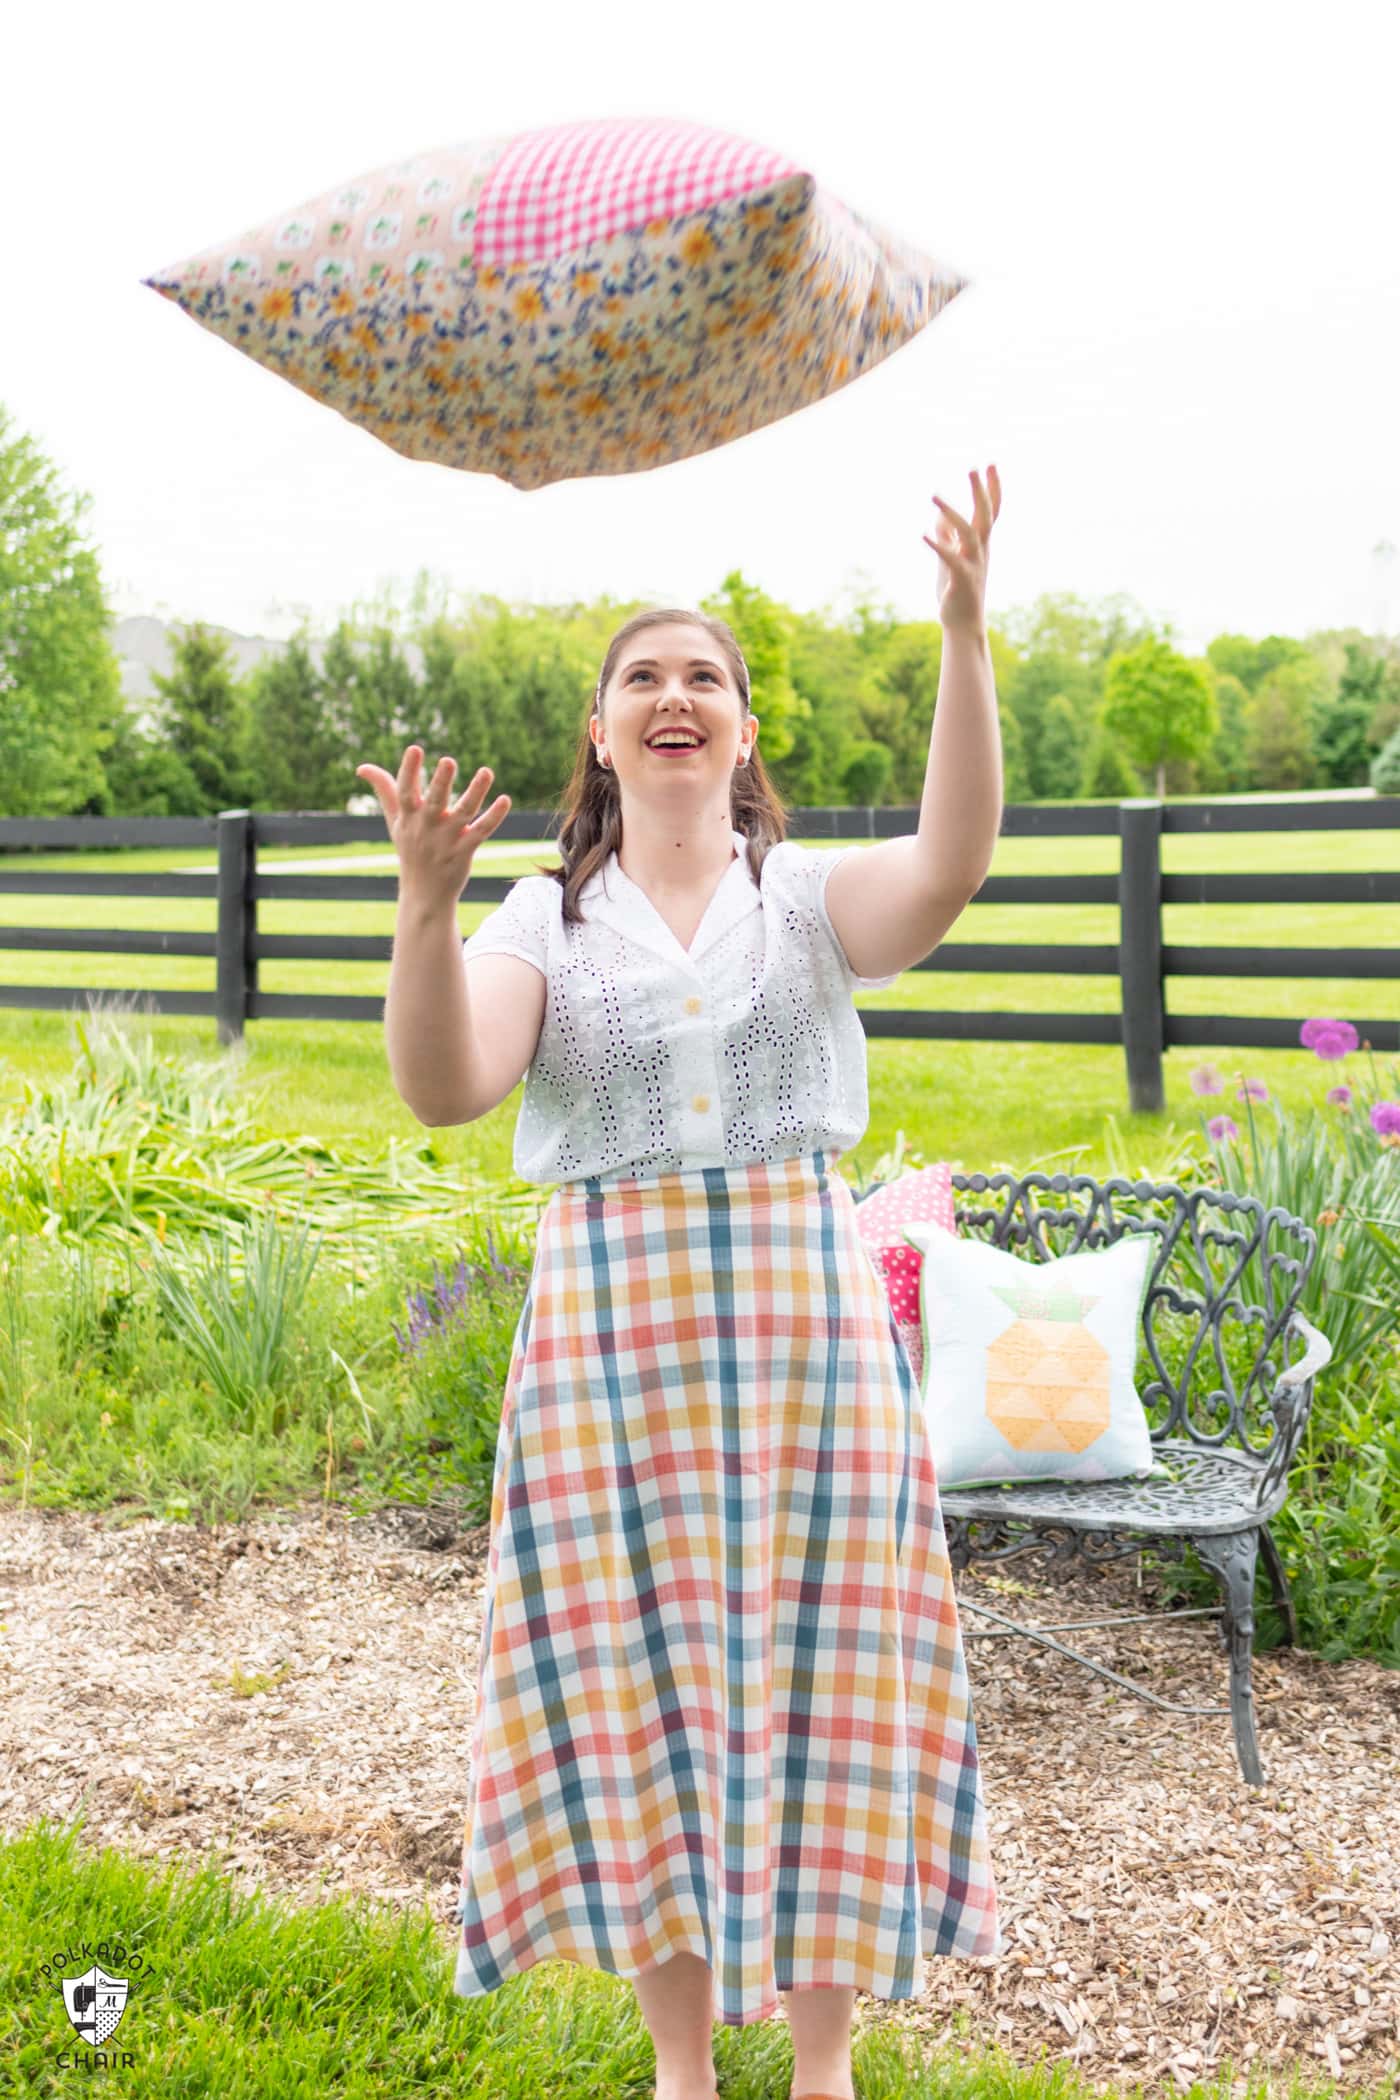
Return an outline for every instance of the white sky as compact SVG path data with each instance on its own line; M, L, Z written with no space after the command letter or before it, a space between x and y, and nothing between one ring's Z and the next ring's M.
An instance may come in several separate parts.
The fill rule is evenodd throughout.
M303 608L319 626L384 588L405 600L416 570L510 598L633 597L693 604L732 568L798 607L843 606L861 583L907 618L937 617L932 493L966 511L969 468L998 463L1006 499L990 548L990 617L1055 590L1094 600L1122 592L1196 651L1215 633L1400 626L1400 244L1394 94L1400 71L1400 8L1379 4L1059 4L718 0L672 8L660 0L480 7L459 0L212 7L130 0L117 8L16 8L7 24L0 171L9 205L0 284L0 401L80 492L113 608L285 637ZM139 279L381 163L477 135L618 114L671 114L755 138L805 162L826 190L974 279L933 326L835 396L727 447L644 474L561 483L537 492L402 457L193 322Z

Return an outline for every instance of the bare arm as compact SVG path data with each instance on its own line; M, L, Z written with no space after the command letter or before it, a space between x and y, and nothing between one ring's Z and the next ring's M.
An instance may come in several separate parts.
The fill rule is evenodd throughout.
M455 903L423 898L401 885L385 1011L386 1048L396 1090L419 1121L429 1126L471 1121L473 1102L481 1097L482 1087Z
M414 743L406 748L396 778L369 762L357 768L357 776L368 780L380 801L400 863L397 915L385 1012L386 1045L393 1083L408 1107L425 1125L471 1121L481 1094L479 1060L466 983L456 911L479 844L499 827L510 807L510 797L501 794L484 817L477 815L493 774L488 766L479 768L462 794L449 803L448 789L457 767L451 755L443 756L424 790L422 747Z

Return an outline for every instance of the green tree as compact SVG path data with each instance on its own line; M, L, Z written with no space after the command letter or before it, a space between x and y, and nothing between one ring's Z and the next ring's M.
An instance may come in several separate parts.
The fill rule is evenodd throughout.
M156 711L160 732L169 749L184 763L198 790L200 807L193 814L209 814L225 808L244 806L248 798L246 694L236 678L228 637L212 632L206 623L198 621L171 631L172 672L151 675L160 703Z
M342 811L355 779L326 707L322 679L316 669L304 630L293 636L283 651L266 655L252 668L247 684L249 743L250 799L257 807L281 811Z
M1313 660L1307 646L1295 636L1271 635L1260 639L1234 634L1225 634L1215 638L1207 647L1206 658L1216 673L1235 677L1248 693L1254 693L1282 666Z
M942 668L942 630L938 622L905 622L890 628L868 662L860 684L860 717L869 736L890 755L879 799L899 805L921 804Z
M876 641L872 623L860 624L860 607L851 620L832 624L819 613L794 614L790 652L791 677L804 709L794 720L792 744L781 765L771 769L785 800L794 806L824 807L850 800L846 768L865 743L874 741L862 716L860 694Z
M793 750L798 722L808 706L793 684L791 672L792 616L786 607L746 580L737 568L724 577L719 592L702 599L698 609L726 620L736 636L749 669L752 709L759 719L765 763L771 770Z
M339 620L323 644L319 674L321 707L329 739L343 754L352 778L356 766L368 759L395 772L401 753L394 750L392 758L363 750L358 740L356 691L360 673L354 630L348 619Z
M1345 667L1334 695L1318 695L1312 710L1309 730L1316 773L1322 785L1342 788L1366 785L1373 751L1368 742L1371 725L1385 697L1387 667L1383 659L1353 642L1347 643Z
M1367 729L1367 745L1374 752L1380 750L1400 727L1400 649L1391 641L1382 659L1383 667L1380 695Z
M1087 799L1111 799L1134 798L1141 794L1141 783L1120 746L1100 725L1096 730L1085 757L1083 774L1078 792Z
M999 722L1001 735L1003 774L1003 804L1019 803L1031 799L1029 777L1025 759L1024 743L1019 722L1009 707L999 705Z
M1208 673L1214 680L1219 726L1208 751L1197 761L1196 786L1199 792L1210 796L1246 793L1255 783L1250 768L1247 747L1247 712L1249 693L1239 677L1230 671L1216 668L1211 646L1207 651Z
M413 637L423 660L406 739L422 744L429 771L444 752L456 759L455 792L463 790L480 767L490 766L493 776L485 799L488 804L500 791L511 794L514 809L553 809L568 776L608 639L627 612L610 604L517 607L493 595L481 595L452 617L438 611ZM362 753L393 769L401 757L401 743L388 759Z
M1368 783L1377 794L1400 795L1400 730L1398 728L1372 762Z
M1097 666L1064 652L1043 647L1014 663L1004 691L1007 704L1020 724L1031 793L1037 798L1063 794L1063 758L1053 753L1048 768L1042 751L1049 728L1050 703L1057 695L1066 700L1079 729L1081 751L1090 738L1101 693L1101 675ZM1053 734L1062 741L1062 729Z
M999 626L1022 658L1040 656L1100 673L1109 659L1153 635L1153 626L1141 609L1119 594L1094 607L1070 593L1046 593L1028 610L1000 618Z
M864 653L877 654L890 638L899 622L893 606L877 597L875 586L864 570L857 572L858 581L853 585L848 619L845 623Z
M887 746L876 741L862 741L853 746L842 775L843 801L847 806L872 807L903 799L890 793L890 781L893 768L893 757Z
M188 766L160 736L138 728L130 712L124 712L117 724L114 739L103 755L103 786L88 805L86 813L115 816L174 816L203 813L200 789Z
M1287 792L1307 787L1316 779L1310 725L1323 675L1319 666L1306 653L1277 665L1253 694L1246 708L1246 747L1251 773L1259 788Z
M102 755L114 743L123 711L119 664L109 641L110 614L101 584L97 554L80 539L79 519L93 499L62 491L54 468L0 406L0 814L45 816L73 813L101 799L105 786Z
M462 748L458 682L459 645L448 623L439 616L426 625L417 636L424 666L419 697L419 717L427 747L431 752L450 753L457 760L459 781L472 775L480 764L491 762L476 755L483 747L478 739L470 741Z
M1198 758L1207 752L1220 726L1212 681L1205 667L1179 654L1168 643L1153 637L1112 658L1107 666L1101 723L1141 772L1155 776L1154 793L1160 798L1165 792L1165 769L1169 760Z
M1040 792L1049 799L1071 799L1079 790L1083 761L1083 739L1078 717L1066 694L1057 693L1051 696L1046 706L1039 753Z

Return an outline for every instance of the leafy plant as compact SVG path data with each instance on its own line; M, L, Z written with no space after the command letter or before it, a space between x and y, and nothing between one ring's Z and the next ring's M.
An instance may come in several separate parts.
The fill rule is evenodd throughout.
M0 1221L26 1238L109 1247L132 1254L142 1251L152 1234L215 1240L249 1230L269 1200L316 1219L329 1264L358 1277L388 1236L419 1236L457 1223L470 1193L456 1176L439 1170L430 1137L411 1144L391 1138L384 1158L347 1159L318 1138L262 1135L253 1122L253 1106L232 1098L241 1056L222 1063L158 1055L148 1037L130 1032L130 1014L117 1004L75 1021L80 1053L64 1082L40 1088L26 1078L23 1105L0 1120ZM524 1215L538 1207L538 1191L516 1188L485 1198L498 1216Z
M1374 1095L1368 1115L1357 1114L1355 1090L1348 1084L1333 1085L1325 1098L1333 1114L1318 1109L1287 1115L1262 1081L1238 1074L1237 1098L1245 1104L1250 1149L1246 1158L1235 1118L1224 1112L1202 1122L1223 1188L1251 1193L1314 1226L1320 1234L1319 1250L1299 1302L1303 1314L1326 1333L1334 1348L1328 1376L1361 1368L1400 1332L1400 1306L1393 1285L1400 1257L1400 1101L1383 1098L1373 1055L1370 1060ZM1356 1031L1349 1023L1318 1019L1303 1023L1301 1041L1323 1060L1336 1061L1358 1047ZM1190 1075L1197 1095L1222 1094L1225 1081L1215 1066L1204 1065ZM1269 1106L1274 1128L1260 1128L1255 1102ZM1246 1277L1256 1293L1262 1286L1259 1276ZM1400 1096L1400 1074L1393 1070L1396 1094Z
M310 1243L310 1226L288 1233L270 1208L241 1239L239 1273L231 1256L236 1235L230 1230L205 1249L187 1275L169 1250L159 1249L153 1257L156 1292L169 1323L235 1416L251 1402L276 1389L286 1373L290 1317L306 1290L319 1253L319 1243Z

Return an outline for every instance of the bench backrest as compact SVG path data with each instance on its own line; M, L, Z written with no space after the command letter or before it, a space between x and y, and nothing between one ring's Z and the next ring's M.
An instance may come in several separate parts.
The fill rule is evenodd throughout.
M1143 1305L1136 1385L1156 1444L1168 1437L1186 1437L1203 1446L1233 1445L1262 1460L1276 1429L1266 1404L1288 1360L1285 1329L1307 1282L1318 1243L1315 1231L1299 1219L1250 1195L1212 1188L1183 1190L1175 1184L1032 1172L1024 1176L954 1173L952 1183L958 1233L1040 1261L1111 1244L1128 1232L1149 1232L1158 1239Z

